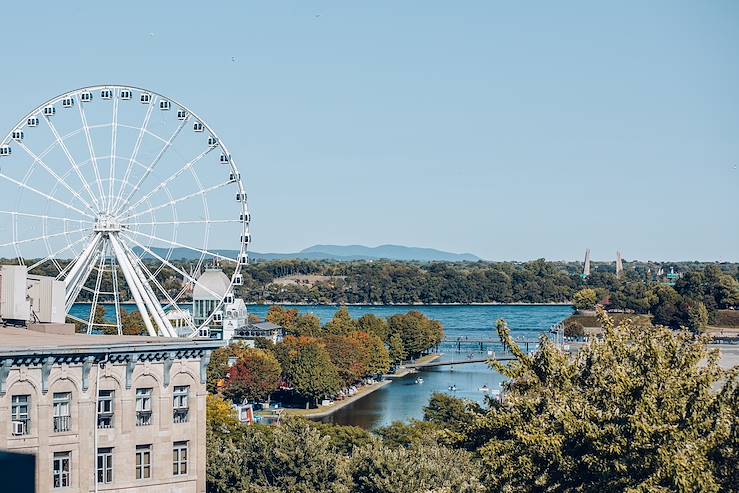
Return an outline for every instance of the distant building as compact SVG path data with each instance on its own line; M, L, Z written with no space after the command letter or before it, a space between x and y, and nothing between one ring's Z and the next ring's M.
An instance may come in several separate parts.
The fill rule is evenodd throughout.
M198 327L205 323L214 313L219 304L230 292L231 281L220 268L207 268L197 279L197 283L194 287L192 296L193 300L193 323ZM221 334L222 326L220 321L212 320L210 326L212 334L202 334L215 338L220 338Z
M206 460L205 427L206 371L211 351L223 344L218 341L130 336L99 336L74 334L72 324L58 324L53 327L42 325L35 328L52 333L0 326L0 449L17 453L30 453L36 456L36 491L43 493L52 491L79 492L130 492L134 491L204 493Z
M225 342L233 339L236 333L247 327L248 323L248 315L247 308L244 302L241 298L234 298L233 295L229 295L224 302L223 308L220 315L222 326L222 338Z
M236 332L235 339L243 341L248 345L253 347L256 339L261 338L267 339L275 343L281 342L285 335L285 330L282 326L269 322L259 322L261 323L249 324Z

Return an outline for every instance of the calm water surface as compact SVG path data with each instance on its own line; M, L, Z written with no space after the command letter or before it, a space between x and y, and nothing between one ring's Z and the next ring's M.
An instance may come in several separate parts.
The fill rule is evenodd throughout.
M370 429L387 425L395 421L404 421L423 418L423 409L433 392L443 392L484 404L484 394L478 390L484 385L496 390L503 377L482 363L439 367L418 372L425 382L421 384L415 384L415 374L402 378L343 408L323 420L334 423L359 426ZM568 306L513 306L503 305L481 306L352 306L348 307L350 313L355 319L370 312L381 318L413 310L419 311L443 324L448 338L496 338L495 325L498 319L505 319L517 339L535 340L542 333L546 333L551 326L563 320L574 311ZM319 317L322 323L329 321L338 308L334 306L316 305L297 305L284 308L294 308L303 313L312 313ZM454 346L445 347L440 348L444 354L441 360L456 360L470 358L470 348L457 352ZM265 317L270 305L251 305L248 311L261 317ZM73 306L72 313L85 320L89 312L89 305L80 305ZM113 305L103 305L110 317L113 312ZM476 351L473 356L478 358L488 353ZM447 390L452 385L456 385L458 390L454 392ZM136 308L126 306L128 310Z

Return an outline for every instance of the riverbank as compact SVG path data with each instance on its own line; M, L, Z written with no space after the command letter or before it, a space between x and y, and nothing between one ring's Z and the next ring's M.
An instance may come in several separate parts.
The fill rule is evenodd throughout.
M319 419L330 415L342 408L362 398L383 387L392 383L392 380L382 380L369 385L366 385L359 389L355 394L340 401L335 401L331 404L315 409L299 409L283 408L283 415L304 417L310 419Z
M505 303L497 302L480 302L458 303L424 303L420 302L416 303L324 303L326 304L311 302L290 302L274 301L254 302L245 302L246 306L269 306L273 305L284 306L307 306L338 307L345 306L368 307L382 307L386 306L393 307L454 307L477 306L498 306L502 307L515 306L533 307L538 306L546 307L573 306L572 302L554 302L540 303L518 302ZM84 304L90 302L80 302Z

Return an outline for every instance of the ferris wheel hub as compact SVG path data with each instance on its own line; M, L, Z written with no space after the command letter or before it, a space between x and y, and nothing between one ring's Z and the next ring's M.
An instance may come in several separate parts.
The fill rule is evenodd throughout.
M100 214L96 219L94 228L93 228L95 232L107 233L116 232L120 232L122 229L122 225L113 217L107 214Z

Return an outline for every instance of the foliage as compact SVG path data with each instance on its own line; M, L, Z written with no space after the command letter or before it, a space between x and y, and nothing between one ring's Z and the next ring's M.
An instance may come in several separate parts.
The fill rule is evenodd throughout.
M382 340L378 336L362 332L353 332L349 337L357 341L360 346L366 349L368 357L366 372L363 376L375 376L384 374L390 370L390 355Z
M441 425L450 430L456 432L462 432L473 423L477 415L484 411L477 403L456 398L443 393L436 392L433 393L427 406L424 407L424 420L436 424Z
M564 325L564 335L567 337L581 337L585 336L585 331L583 325L579 322L575 320L569 320Z
M415 358L437 345L443 340L444 333L441 324L435 320L431 320L421 313L417 311L411 311L406 314L399 314L391 316L388 320L389 329L391 336L398 335L402 341L403 348L407 356Z
M395 333L390 336L388 345L389 347L389 354L390 360L393 365L397 365L403 362L407 358L407 353L404 347L402 339L398 333Z
M451 450L443 447L422 445L411 448L394 448L371 446L366 446L356 450L351 459L350 469L354 485L353 492L360 493L412 493L425 492L448 493L483 493L485 488L481 480L482 470L469 453L461 450Z
M235 342L213 351L208 367L207 376L207 389L210 394L219 392L219 383L224 383L227 375L230 368L229 363L229 358L235 358L237 361L247 354L249 350L247 346L241 343Z
M224 392L225 396L235 402L241 402L248 401L252 402L266 400L270 394L279 388L282 370L280 365L276 358L271 352L255 349L248 349L240 355L238 360L228 371Z
M329 437L332 449L341 454L350 454L354 448L375 443L375 438L371 432L355 426L346 426L323 423L305 420L305 424L314 427L323 435Z
M333 335L346 335L359 329L357 322L353 320L346 306L342 306L335 314L332 320L327 323L325 327L326 332Z
M358 330L378 337L383 342L388 340L389 334L389 329L387 321L385 319L378 317L373 314L365 314L357 320Z
M391 447L414 447L422 445L437 445L443 434L443 429L439 424L426 421L412 420L408 423L397 421L388 426L375 430L376 434L382 438L384 443Z
M331 361L337 369L344 386L348 386L359 381L363 377L368 374L368 366L370 358L369 348L363 345L357 338L346 335L329 335L321 339L330 357Z
M595 290L590 288L586 288L579 291L574 294L573 299L573 304L577 310L590 310L594 309L596 304L598 300L597 294Z
M738 368L726 372L717 365L718 353L707 348L707 339L685 332L675 333L664 328L647 328L624 322L617 328L601 309L600 314L605 332L603 340L591 340L575 357L568 357L544 337L540 351L529 357L515 344L505 323L500 320L498 327L500 337L510 345L517 360L508 367L496 361L493 366L511 378L503 404L494 405L469 428L460 444L478 451L485 467L489 470L488 485L492 491L729 491L736 486L739 389Z
M341 387L341 379L338 371L332 362L329 354L324 345L316 338L287 336L282 343L276 346L275 351L284 373L285 378L295 391L317 403L319 399L336 395Z

